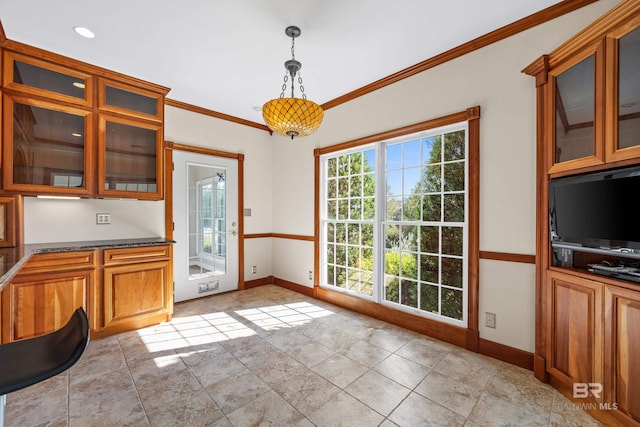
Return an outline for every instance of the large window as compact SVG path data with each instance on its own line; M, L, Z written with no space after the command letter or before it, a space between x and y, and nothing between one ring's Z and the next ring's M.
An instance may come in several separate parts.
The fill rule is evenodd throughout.
M367 298L377 302L428 317L467 326L467 252L468 154L467 122L373 143L343 152L333 152L321 156L321 286Z

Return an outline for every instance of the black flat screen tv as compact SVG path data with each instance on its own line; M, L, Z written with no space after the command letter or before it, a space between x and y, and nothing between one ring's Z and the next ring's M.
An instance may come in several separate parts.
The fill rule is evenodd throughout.
M640 166L554 179L549 181L549 218L552 246L572 246L590 248L605 252L611 251L623 254L633 254L636 258L640 253Z

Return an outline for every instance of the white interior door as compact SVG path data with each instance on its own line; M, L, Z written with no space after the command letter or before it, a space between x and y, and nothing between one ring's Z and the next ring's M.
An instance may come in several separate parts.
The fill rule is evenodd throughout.
M184 151L174 150L173 194L174 236L174 277L175 283L174 298L176 302L238 289L238 167L237 160L212 156Z

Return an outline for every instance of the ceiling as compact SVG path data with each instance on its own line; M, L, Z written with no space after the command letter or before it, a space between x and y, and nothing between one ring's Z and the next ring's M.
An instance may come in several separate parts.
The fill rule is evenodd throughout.
M63 0L0 0L0 18L7 38L171 88L168 98L262 124L260 108L265 101L279 96L285 73L283 62L291 57L291 40L283 32L288 25L296 25L303 30L295 45L296 58L303 63L301 73L308 98L322 104L555 4L559 0L287 0ZM87 27L95 33L95 39L82 38L73 31L74 26Z

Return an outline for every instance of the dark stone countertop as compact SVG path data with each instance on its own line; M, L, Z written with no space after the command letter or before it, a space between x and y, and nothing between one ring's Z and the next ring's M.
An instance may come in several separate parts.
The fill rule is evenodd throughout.
M166 244L171 244L176 242L160 237L152 238L124 239L67 242L62 242L31 244L9 248L0 248L0 291L6 286L20 269L29 259L34 254L47 253L68 252L86 250L116 248L151 246Z

